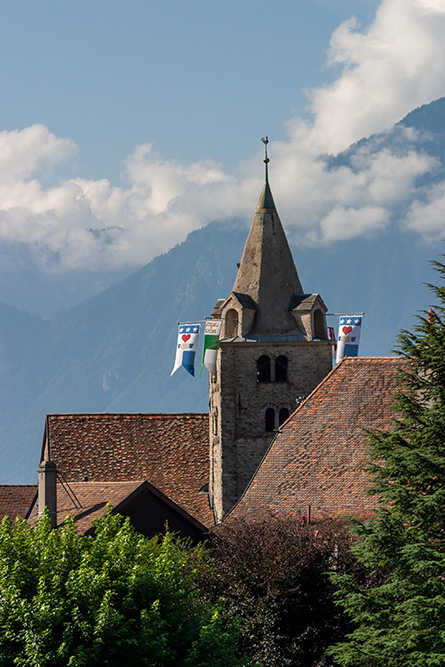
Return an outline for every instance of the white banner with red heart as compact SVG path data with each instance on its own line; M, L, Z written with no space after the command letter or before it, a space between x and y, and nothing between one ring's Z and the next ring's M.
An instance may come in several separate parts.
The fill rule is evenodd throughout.
M171 376L179 368L182 366L194 377L194 369L195 357L199 339L200 325L199 323L192 323L190 324L183 324L179 325L178 332L175 361Z
M346 356L358 356L358 351L362 322L362 316L358 315L354 315L350 316L341 316L339 319L339 326L337 344L337 350L336 361L337 363Z

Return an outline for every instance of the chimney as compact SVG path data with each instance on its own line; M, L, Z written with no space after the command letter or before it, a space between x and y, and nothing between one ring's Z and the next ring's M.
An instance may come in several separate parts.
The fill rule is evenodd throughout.
M57 494L56 485L57 473L56 464L49 460L44 460L39 464L38 475L38 514L41 515L46 507L48 511L52 528L55 528L57 524Z

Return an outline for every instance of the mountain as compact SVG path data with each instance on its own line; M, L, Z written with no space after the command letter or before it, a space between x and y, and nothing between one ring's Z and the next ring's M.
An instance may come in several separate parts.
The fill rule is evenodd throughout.
M426 154L437 159L439 166L434 175L428 174L425 178L429 182L439 179L443 179L445 167L445 97L417 108L412 111L393 127L386 131L364 138L353 144L346 150L335 156L329 156L329 163L332 168L347 166L354 169L354 158L361 149L365 148L371 155L384 148L389 149L393 155L404 154L411 148L420 149ZM409 127L417 132L410 134L405 131Z
M77 269L67 270L62 273L43 270L29 244L21 243L3 242L0 248L0 301L37 315L45 317L52 317L57 313L77 305L93 295L98 293L120 281L134 271L134 267L108 269L97 271L93 268L89 269Z
M116 285L76 307L47 321L6 306L0 307L1 415L0 449L2 482L35 482L45 414L61 412L179 412L207 410L207 375L192 378L181 368L171 377L178 321L201 319L209 315L217 298L225 297L231 290L247 232L244 226L231 222L213 224L190 234L187 240ZM364 355L385 355L390 354L398 328L411 326L413 312L429 303L422 279L432 280L427 262L430 250L416 248L415 240L408 241L402 234L397 244L360 240L330 248L292 249L304 290L320 292L332 312L366 311L360 353ZM362 284L359 297L350 287L356 280ZM379 271L375 271L374 258L378 258ZM337 318L331 318L331 324L336 325Z
M246 233L231 220L220 224L216 223L190 234L187 240L111 288L75 307L46 321L7 306L0 307L1 416L0 444L1 480L5 482L34 481L45 415L53 412L142 411L206 411L207 377L193 380L180 372L171 377L178 321L203 318L210 313L216 299L231 290Z
M46 413L89 412L183 412L208 410L207 373L193 379L181 368L171 378L178 321L201 320L210 314L215 302L231 291L248 229L242 221L227 220L213 223L190 234L185 241L111 287L70 309L46 319L0 304L0 481L4 483L35 482ZM414 312L429 307L431 299L422 282L436 282L427 260L436 259L441 249L420 244L417 236L393 227L385 233L370 239L357 239L319 247L291 247L303 289L321 294L331 313L365 312L360 355L382 356L391 354L399 328L412 328ZM443 167L445 142L444 99L408 114L402 123L425 132L425 150L432 150ZM385 142L401 141L397 126L389 132L363 140L332 160L331 168L352 162L354 154L366 140L370 151ZM338 319L332 316L328 323L336 327Z

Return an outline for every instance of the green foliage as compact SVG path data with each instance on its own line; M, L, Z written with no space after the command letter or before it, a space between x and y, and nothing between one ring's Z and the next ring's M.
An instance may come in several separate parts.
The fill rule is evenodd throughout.
M371 587L360 586L350 577L333 577L340 588L341 600L357 627L347 641L333 648L332 652L339 664L346 667L381 666L439 667L445 664L445 287L429 286L438 301L434 313L420 315L413 334L404 330L399 337L399 351L410 363L401 378L403 391L395 399L396 414L391 430L372 433L369 469L373 476L370 493L376 496L378 507L374 518L365 526L356 525L355 530L361 537L354 550L361 562L367 566L376 580ZM445 279L445 264L434 262L435 269Z
M334 603L334 588L326 572L334 567L340 572L356 571L356 562L349 549L351 539L344 525L329 522L319 526L302 526L298 520L272 520L251 524L242 521L225 522L218 527L218 534L213 543L208 569L201 570L196 582L201 594L214 601L222 597L225 609L239 616L242 626L242 645L244 653L249 656L252 665L270 667L332 665L332 659L322 657L328 645L341 639L350 628L346 616Z
M0 666L55 667L157 666L233 666L243 664L236 656L239 631L234 623L230 623L217 604L210 604L198 600L194 587L197 568L204 559L204 550L200 547L193 549L170 534L149 540L137 534L121 517L109 514L95 523L95 537L77 535L74 522L70 520L60 530L51 530L48 518L45 514L34 528L21 521L14 526L6 519L0 527Z

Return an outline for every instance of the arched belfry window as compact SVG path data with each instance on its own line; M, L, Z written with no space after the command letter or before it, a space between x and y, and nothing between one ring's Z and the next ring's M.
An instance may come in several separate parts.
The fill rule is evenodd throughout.
M261 355L257 361L257 382L271 382L271 362L270 358L266 355Z
M326 335L325 322L323 314L321 310L316 309L313 316L314 320L314 338L319 339L325 339Z
M225 337L230 338L238 336L238 312L234 309L229 309L226 314L225 321Z
M288 361L287 357L283 355L279 355L275 361L275 382L286 382L288 378Z
M286 408L281 408L279 412L279 426L280 426L288 419L289 415L289 410Z
M265 412L265 430L266 432L270 432L274 431L275 427L275 410L272 408L267 408Z

